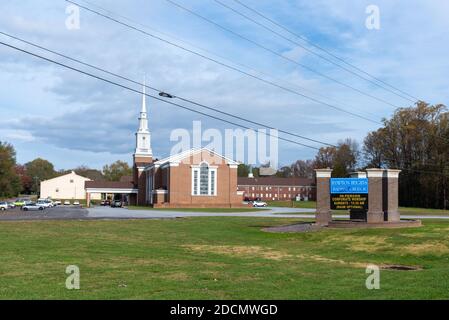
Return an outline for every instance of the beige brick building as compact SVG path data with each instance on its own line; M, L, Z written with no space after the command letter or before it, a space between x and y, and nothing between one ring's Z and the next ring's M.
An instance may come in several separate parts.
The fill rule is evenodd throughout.
M40 185L40 198L49 198L57 200L61 199L74 200L82 200L86 199L85 184L86 181L90 181L90 179L84 177L79 175L72 171L71 173L41 182ZM100 199L101 195L97 194L92 194L92 200Z

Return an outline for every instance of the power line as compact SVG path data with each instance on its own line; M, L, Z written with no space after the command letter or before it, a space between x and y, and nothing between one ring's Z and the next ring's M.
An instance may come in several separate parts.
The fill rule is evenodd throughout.
M223 119L200 111L199 111L186 107L186 106L171 102L155 96L140 92L140 91L126 86L102 77L93 74L68 65L62 63L54 60L20 48L0 41L0 44L10 48L46 61L80 73L85 75L96 79L139 94L143 94L148 97L192 112L200 114L207 117L234 125L238 127L253 130L255 129L248 127ZM310 148L317 150L321 149L311 146L307 145L288 139L271 135L271 134L264 132L265 135L277 138L291 143ZM441 175L441 172L430 171L416 170L405 168L398 168L404 170L418 172L432 174L436 174Z
M318 97L331 100L337 103L341 106L350 108L357 111L373 117L378 117L372 113L357 108L353 106L345 106L345 104L337 99L327 96L286 80L255 68L239 62L233 61L215 52L209 50L173 35L168 33L157 30L147 25L115 12L86 0L77 0L102 10L110 14L121 18L127 21L143 27L150 30L181 42L186 44L195 49L206 52L212 55L228 62L252 71L265 76L269 78L272 78L297 88L303 91L308 92ZM380 121L379 124L383 124Z
M199 18L219 28L240 38L246 41L251 43L256 46L293 64L297 65L314 73L322 77L339 84L345 87L355 91L361 94L396 108L400 107L390 102L376 96L372 95L352 86L334 78L312 68L308 66L298 62L269 48L234 31L215 22L208 18L201 15L196 12L185 7L171 0L165 0L169 3Z
M331 104L312 97L306 95L299 92L273 82L254 75L245 71L212 58L187 48L155 35L124 22L109 16L100 12L79 4L73 1L69 0L65 0L65 1L76 5L88 11L129 28L151 37L158 40L205 59L225 67L231 70L236 71L250 77L293 94L300 96L309 100L316 103L321 104L339 111L376 124L381 124L381 122L374 120Z
M213 0L218 4L227 9L252 22L257 25L282 38L302 48L312 54L344 70L349 73L358 77L391 93L411 102L416 102L416 100L406 97L376 82L357 73L346 67L341 65L326 57L320 54L315 52L297 41L295 41L274 30L252 18L244 14L232 7L226 4L219 0Z
M200 114L204 116L236 126L242 128L250 130L255 130L255 129L211 115L176 103L172 102L166 100L149 94L140 92L140 91L118 83L113 81L93 74L48 58L14 46L0 41L0 44L16 50L52 63L63 67L83 74L91 77L125 89L139 94L143 94L148 97L189 111ZM299 142L284 138L272 135L272 134L264 132L265 135L289 142L295 144L309 148L319 150L319 148L304 144Z
M382 80L360 68L348 62L344 59L334 54L321 46L316 44L305 37L299 34L294 32L290 29L287 28L276 21L268 17L257 10L238 0L232 0L235 2L246 8L261 17L287 32L304 41L310 45L326 53L332 57L338 60L360 72L385 85L411 98L415 101L418 101L422 99L417 98L398 88Z
M173 94L167 93L160 89L144 84L145 87L154 91L165 94L169 96L201 107L231 117L260 126L270 129L275 129L282 133L297 137L306 140L322 144L329 146L336 147L334 145L307 137L294 133L275 128L271 126L264 124L238 116L232 114L200 103L194 101L190 99L184 98ZM9 34L4 32L0 31L0 34L4 35L11 38L22 42L40 49L86 66L108 74L130 82L135 84L142 85L138 81L122 76L118 74L85 62L78 59L73 58L69 56L44 47L23 39Z

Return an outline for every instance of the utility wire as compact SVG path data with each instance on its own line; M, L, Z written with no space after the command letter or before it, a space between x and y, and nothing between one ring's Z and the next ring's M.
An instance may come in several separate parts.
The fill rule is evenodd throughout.
M271 78L297 88L303 91L308 92L315 96L333 101L343 107L347 107L356 111L361 112L372 117L378 117L378 116L365 110L361 110L356 107L352 106L345 106L345 103L340 101L333 97L327 96L281 78L260 70L248 65L239 62L233 61L215 52L209 50L173 35L165 32L162 32L130 18L112 11L108 9L93 3L86 0L77 0L89 5L102 10L110 14L121 18L127 21L135 24L165 36L176 40L186 44L193 48L210 54L223 60L236 65L257 73L266 77ZM383 124L380 121L379 124Z
M411 102L416 102L416 100L410 98L396 92L378 83L355 72L350 69L335 62L327 57L315 52L299 42L291 39L248 16L234 8L226 4L219 0L213 0L218 4L227 9L248 20L261 27L289 42L302 48L312 54L344 70L349 73L358 77L391 93Z
M166 100L149 94L144 93L132 88L113 81L93 74L82 70L54 60L31 52L9 44L0 41L0 44L10 48L55 64L91 77L125 89L139 94L143 94L148 97L195 113L220 121L242 128L252 130L256 129L249 127L215 116L172 102ZM319 148L288 139L276 136L269 133L264 132L265 135L272 137L305 147L317 150L319 150Z
M210 61L253 78L270 85L291 93L302 97L314 102L334 109L339 111L376 124L381 124L381 122L374 120L331 104L312 97L306 95L294 90L271 81L262 78L230 65L224 63L218 60L184 47L175 43L155 35L124 22L109 16L100 12L79 4L76 2L69 0L65 0L65 1L76 5L85 10L96 14L107 19L139 32L146 35L180 49Z
M398 88L382 80L360 68L348 62L344 59L334 54L330 51L315 43L311 41L307 38L301 35L282 25L276 21L270 18L259 11L253 8L239 0L232 0L239 4L252 12L268 21L287 32L300 39L312 46L349 66L362 73L383 84L409 97L415 101L418 101L422 99L417 98Z
M172 0L165 0L169 3L199 18L213 25L246 41L251 43L256 46L295 65L299 66L333 82L340 84L340 85L355 91L363 95L371 98L383 103L391 106L395 108L399 108L400 107L390 102L359 89L339 80L327 75L308 66L298 62L269 48L234 31L217 23L210 19L192 10L187 8Z
M116 86L139 94L143 94L148 97L195 113L220 121L228 123L245 129L254 130L253 128L247 127L224 119L199 111L186 107L186 106L171 102L155 96L141 92L140 91L121 84L99 76L93 74L48 58L26 50L20 48L0 41L0 44L10 48L46 61L63 67L67 69L71 70ZM280 137L274 136L268 133L264 133L265 135L273 137L295 144L317 150L321 150L315 147L303 144L293 140L287 139ZM433 171L416 170L405 168L400 168L398 169L423 173L432 174L442 175L442 173Z
M215 112L220 113L233 118L267 128L277 130L282 133L300 138L306 140L329 146L336 147L336 146L331 144L310 138L294 133L275 128L271 126L264 124L251 120L226 112L222 111L217 108L211 107L194 101L190 99L185 98L169 93L163 91L163 90L144 84L145 87L152 90L165 95L168 97L175 98L198 106ZM75 62L97 70L119 78L130 82L136 84L143 85L137 81L107 70L103 68L90 64L80 60L36 44L18 37L9 34L4 32L0 31L0 34L4 35L11 38L43 50Z

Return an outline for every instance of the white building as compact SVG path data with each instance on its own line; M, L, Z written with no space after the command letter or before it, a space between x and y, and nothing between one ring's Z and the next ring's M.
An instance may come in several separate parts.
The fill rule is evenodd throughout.
M71 173L41 182L40 187L40 198L63 199L71 200L74 199L81 200L86 199L85 182L92 180L79 175L77 175L73 170ZM101 200L101 194L91 194L91 200Z

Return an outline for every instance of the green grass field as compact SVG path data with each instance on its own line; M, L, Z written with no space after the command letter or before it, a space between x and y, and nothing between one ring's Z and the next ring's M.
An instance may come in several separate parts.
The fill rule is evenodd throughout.
M316 202L314 201L267 201L268 205L274 207L282 207L301 208L316 208Z
M428 215L445 216L449 216L449 210L436 209L422 208L404 207L400 207L399 210L401 214L406 215ZM282 207L305 208L316 208L316 201L302 201L298 202L294 201L293 202L289 201L273 201L268 204L274 207ZM335 213L340 214L344 214L346 211L334 211Z
M228 217L199 217L186 219L164 220L86 221L44 221L0 222L0 298L6 299L238 299L449 299L449 221L424 221L424 227L407 229L331 230L309 233L285 234L264 233L262 227L294 223L301 220L291 219ZM367 263L412 265L423 267L418 271L381 270L381 290L366 290L365 285ZM65 267L73 264L79 266L81 273L81 290L65 290Z

